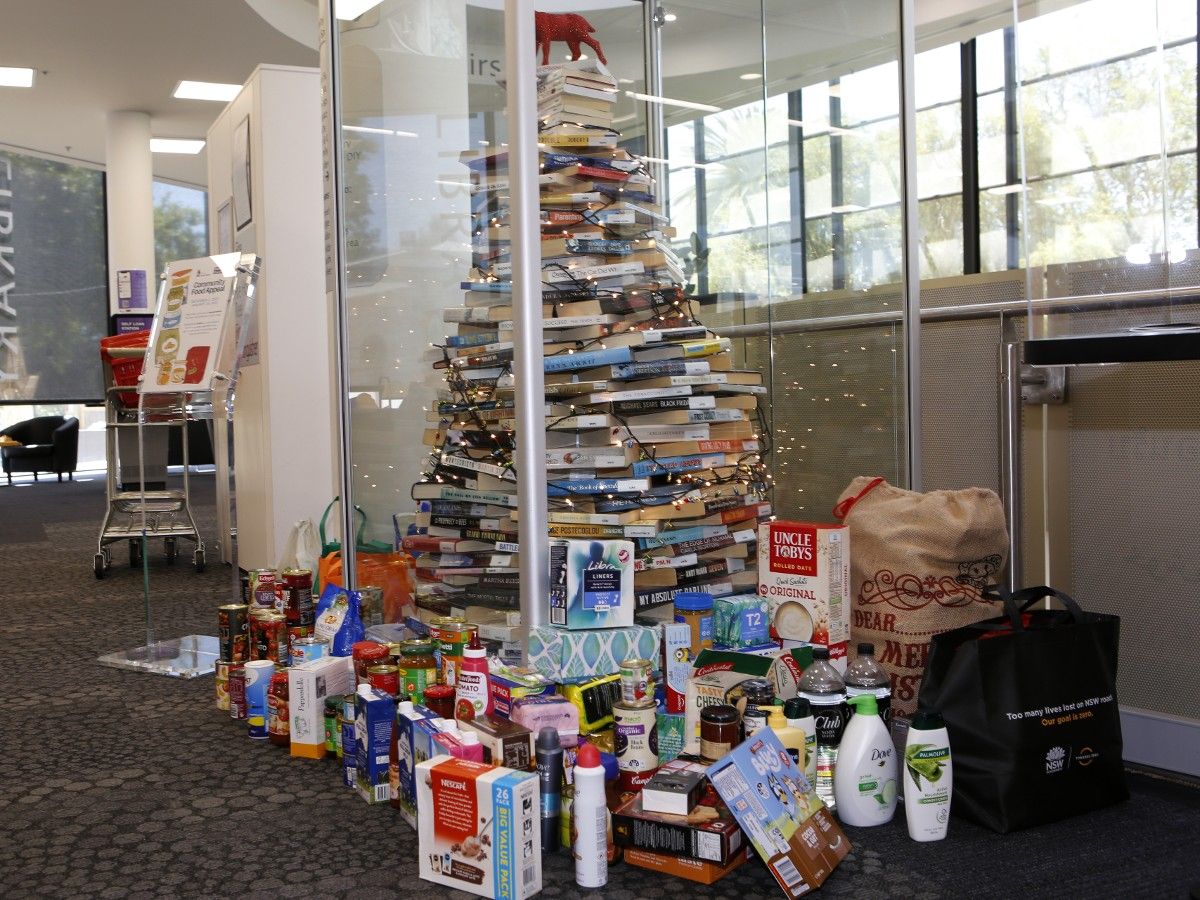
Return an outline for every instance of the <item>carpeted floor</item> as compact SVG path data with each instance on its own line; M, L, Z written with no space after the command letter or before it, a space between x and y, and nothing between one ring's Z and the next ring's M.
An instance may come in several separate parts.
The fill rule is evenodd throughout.
M467 897L418 880L415 836L388 807L369 807L343 786L335 764L296 760L271 745L255 744L214 705L212 677L183 681L102 667L94 661L100 654L146 642L140 570L128 569L125 547L116 547L114 568L102 582L90 570L104 504L102 477L87 482L0 487L0 572L3 582L0 634L7 657L0 669L5 745L0 761L0 895L7 897ZM1200 789L1139 774L1131 776L1132 801L1094 815L1003 837L955 820L947 841L920 845L908 840L901 819L878 829L847 829L856 848L821 890L825 896L863 898L1013 897L1185 897L1200 881ZM215 607L232 596L231 572L218 564L199 576L184 561L168 566L155 546L149 566L157 637L215 632ZM608 887L592 895L619 898L673 896L736 898L781 895L765 868L754 859L729 878L709 888L619 864L611 870ZM560 854L545 861L545 897L577 896L568 857ZM205 537L214 536L213 478L193 479L195 506Z

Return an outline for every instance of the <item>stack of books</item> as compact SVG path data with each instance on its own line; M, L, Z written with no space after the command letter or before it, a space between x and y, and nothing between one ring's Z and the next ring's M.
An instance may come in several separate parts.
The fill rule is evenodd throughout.
M759 398L766 393L760 372L734 369L731 343L700 324L685 290L683 265L670 245L676 234L660 207L645 163L618 146L618 135L608 130L616 83L600 63L585 61L540 69L540 193L546 444L545 477L549 503L549 538L628 538L636 547L635 582L639 609L668 604L679 590L699 590L722 596L756 592L756 525L772 516L758 413ZM444 320L456 329L432 352L432 364L446 375L446 385L430 410L425 442L432 450L424 480L413 487L422 534L405 539L405 548L418 553L418 606L432 615L471 606L518 607L517 506L513 451L520 436L515 433L511 271L507 154L503 147L462 153L472 181L473 257L462 306L445 310ZM586 116L576 96L590 103Z

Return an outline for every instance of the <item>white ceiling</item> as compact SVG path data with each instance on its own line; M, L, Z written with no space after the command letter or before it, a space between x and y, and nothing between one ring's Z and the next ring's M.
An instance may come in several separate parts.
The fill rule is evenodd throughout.
M258 16L244 0L11 0L0 4L0 65L29 66L38 69L33 90L0 88L0 144L104 164L106 115L110 110L138 110L151 114L152 135L159 137L202 138L224 104L213 102L176 100L170 96L177 82L184 79L242 84L259 63L317 66L317 52L283 35ZM204 152L195 156L154 154L156 176L202 186L206 181Z

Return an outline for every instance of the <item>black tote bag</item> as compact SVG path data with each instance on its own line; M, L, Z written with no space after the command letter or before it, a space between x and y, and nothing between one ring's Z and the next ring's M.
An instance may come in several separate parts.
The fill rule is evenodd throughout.
M919 709L940 711L947 725L953 762L953 812L1001 833L1043 824L1097 809L1128 798L1122 759L1122 740L1116 686L1120 619L1116 616L1084 612L1072 598L1049 587L1033 587L1003 597L1007 615L934 636L919 696ZM1029 610L1044 597L1059 598L1065 610Z

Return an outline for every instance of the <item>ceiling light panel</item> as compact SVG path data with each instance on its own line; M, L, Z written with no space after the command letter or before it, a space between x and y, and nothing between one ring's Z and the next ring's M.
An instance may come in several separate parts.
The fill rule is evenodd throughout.
M32 87L34 78L34 69L23 67L0 67L0 87L21 87L28 88Z
M151 152L160 153L189 154L197 154L205 147L205 140L151 138L150 143Z
M227 102L232 101L240 92L243 86L235 84L183 80L178 83L172 95L175 99L188 99Z

